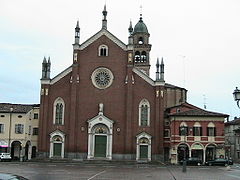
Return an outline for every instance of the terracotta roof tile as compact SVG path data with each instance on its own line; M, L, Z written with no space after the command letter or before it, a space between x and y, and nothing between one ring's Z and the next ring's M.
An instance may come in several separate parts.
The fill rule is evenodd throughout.
M18 104L4 103L0 103L0 112L3 113L7 113L11 112L10 110L11 106L13 109L13 113L26 113L30 111L31 109L35 107L39 107L39 104Z

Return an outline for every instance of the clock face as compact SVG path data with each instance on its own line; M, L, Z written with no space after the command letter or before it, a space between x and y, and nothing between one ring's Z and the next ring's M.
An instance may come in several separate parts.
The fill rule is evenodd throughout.
M111 71L109 69L101 67L102 68L98 68L93 72L91 77L93 85L98 88L100 89L104 89L109 87L112 84L113 80L113 75Z

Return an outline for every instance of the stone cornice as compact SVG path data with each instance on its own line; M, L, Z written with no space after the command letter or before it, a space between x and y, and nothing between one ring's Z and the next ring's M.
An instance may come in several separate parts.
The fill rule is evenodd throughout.
M205 119L183 119L185 120L181 119L177 119L171 118L170 122L171 120L171 122L174 121L183 121L181 122L189 121L200 122L198 121L202 122L206 122L209 121L209 122L213 121L217 121L224 122L224 119L219 119L221 118L217 119L216 118L215 116L213 119L207 119L209 120ZM202 116L198 116L201 118L206 117L204 116L200 117ZM212 117L207 117L210 118ZM189 118L191 118L190 116Z
M120 40L112 34L107 30L105 29L101 29L100 31L91 37L86 41L80 45L80 50L82 50L89 46L91 44L102 36L104 35L106 36L116 44L124 50L127 50L127 46Z
M53 78L50 82L51 85L57 82L71 72L72 72L72 66L69 67L63 71Z

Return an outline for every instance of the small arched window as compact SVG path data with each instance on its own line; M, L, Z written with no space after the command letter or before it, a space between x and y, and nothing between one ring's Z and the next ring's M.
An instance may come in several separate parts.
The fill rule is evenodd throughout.
M98 49L98 56L108 56L108 46L104 45L100 45Z
M147 55L145 51L142 51L141 56L141 62L146 62L147 59Z
M179 130L179 135L182 136L188 136L188 127L186 123L184 122L183 121L180 125Z
M144 37L139 37L138 42L138 44L143 44L144 43L143 38Z
M139 126L149 126L150 124L150 103L145 99L144 99L140 102L139 107Z
M54 111L53 118L54 116L53 122L54 124L59 125L63 125L64 123L64 112L65 104L62 98L59 97L55 100L54 105Z
M202 128L200 123L198 122L197 121L194 125L193 130L193 136L202 136Z
M140 56L140 52L138 51L135 52L135 58L134 56L135 62L140 62L141 58Z
M214 123L210 122L208 125L207 130L207 136L216 136L216 128Z

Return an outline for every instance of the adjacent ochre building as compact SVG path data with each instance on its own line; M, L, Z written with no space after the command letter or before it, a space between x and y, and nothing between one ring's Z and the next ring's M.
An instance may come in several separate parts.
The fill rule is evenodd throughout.
M127 45L107 30L107 12L105 7L103 11L102 27L98 32L84 42L80 43L80 30L78 22L75 31L75 41L73 45L72 65L68 67L55 77L50 78L50 68L51 64L50 59L44 58L42 66L39 131L38 150L39 156L53 158L98 159L103 159L110 160L114 159L143 161L160 160L169 160L175 152L173 148L177 149L181 142L174 139L171 135L179 126L169 128L170 123L165 127L165 120L169 120L167 109L186 103L187 96L187 90L183 88L166 83L164 77L164 62L157 60L156 67L156 78L154 80L149 77L151 44L150 43L150 34L146 25L143 21L142 15L133 29L131 22L128 29L129 35ZM203 120L215 123L215 118L201 117L194 118L191 116L185 120L199 121L201 125ZM166 139L164 136L165 129L169 131L170 139ZM192 137L191 143L193 140L200 141L201 137L196 138ZM211 141L215 146L218 140ZM170 122L173 123L172 119L173 115L171 113ZM225 115L220 117L222 123ZM208 141L207 136L204 141Z
M0 103L0 152L10 152L13 159L26 160L36 157L37 147L38 134L39 114L39 105L28 105L20 104Z

